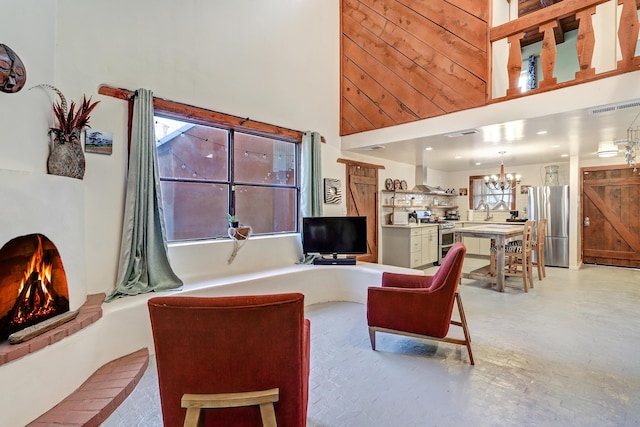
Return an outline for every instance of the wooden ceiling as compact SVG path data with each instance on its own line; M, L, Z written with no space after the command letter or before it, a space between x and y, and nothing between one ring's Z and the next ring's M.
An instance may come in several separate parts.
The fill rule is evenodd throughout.
M528 14L562 1L563 0L519 0L518 5L518 18ZM564 33L578 29L579 23L574 15L558 20L559 24L554 31L557 45L564 41ZM543 34L537 31L527 32L521 41L521 46L523 47L543 40Z
M487 63L488 1L448 0L342 0L341 73L341 134L346 135L405 123L484 105L486 101Z

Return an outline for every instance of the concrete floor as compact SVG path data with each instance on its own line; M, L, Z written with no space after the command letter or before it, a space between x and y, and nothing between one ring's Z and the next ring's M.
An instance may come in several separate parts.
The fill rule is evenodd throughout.
M423 426L640 426L640 270L585 266L577 271L547 267L547 277L525 295L519 279L509 278L504 294L490 288L486 282L463 280L461 293L470 330L476 366L469 366L465 347L377 333L377 352L371 351L366 322L366 306L355 303L337 302L307 306L307 316L311 321L311 367L308 427L361 426L402 427ZM134 392L103 425L108 426L162 426L155 363L150 359L149 369ZM486 261L469 257L465 261L465 272L475 268ZM458 333L459 328L453 327L450 333Z

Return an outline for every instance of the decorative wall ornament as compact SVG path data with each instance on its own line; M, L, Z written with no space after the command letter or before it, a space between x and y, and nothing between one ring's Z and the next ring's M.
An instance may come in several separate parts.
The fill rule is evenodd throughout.
M53 86L46 84L41 84L33 87L52 90L57 94L60 100L53 104L53 112L58 124L49 128L50 142L50 153L47 163L48 172L51 174L83 179L85 171L85 161L82 147L81 134L84 129L89 127L90 113L100 101L92 102L84 96L81 104L77 105L72 101L69 107L63 93Z
M327 204L337 204L341 203L341 181L337 179L325 178L324 181L324 191L325 189L324 202Z
M11 93L15 93L22 89L26 82L26 70L24 64L14 51L6 45L0 43L0 92Z

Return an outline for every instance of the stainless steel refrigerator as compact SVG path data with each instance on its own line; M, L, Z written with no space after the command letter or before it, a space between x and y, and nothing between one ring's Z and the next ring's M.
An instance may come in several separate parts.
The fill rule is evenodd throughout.
M552 186L530 187L528 191L528 214L530 220L538 220L543 218L547 218L547 232L545 244L545 265L550 266L569 267L569 185L563 185L561 186Z

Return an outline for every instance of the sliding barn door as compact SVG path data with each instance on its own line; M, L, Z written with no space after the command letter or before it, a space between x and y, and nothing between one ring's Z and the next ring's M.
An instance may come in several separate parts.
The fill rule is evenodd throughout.
M629 267L640 267L640 175L626 166L587 168L582 169L583 184L582 203L582 258L584 263L599 264Z
M359 261L378 263L378 169L384 168L381 166L352 161L344 159L338 159L339 162L346 164L346 203L348 216L367 216L367 231L368 253L357 257Z

